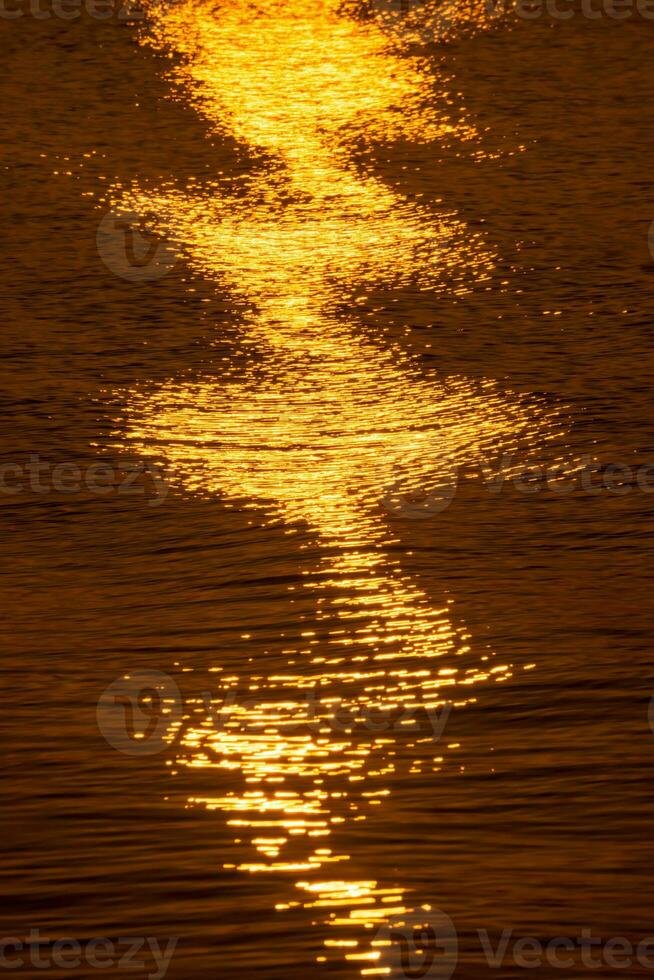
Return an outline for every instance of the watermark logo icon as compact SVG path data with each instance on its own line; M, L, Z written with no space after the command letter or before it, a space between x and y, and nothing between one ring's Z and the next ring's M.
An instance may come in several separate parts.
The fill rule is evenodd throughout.
M103 736L110 745L124 754L144 756L160 752L171 740L181 722L182 712L182 701L178 686L170 676L160 671L149 670L134 672L114 681L105 689L98 702L96 713L98 726Z
M381 953L377 965L391 980L449 980L456 968L458 956L458 941L455 927L449 916L439 910L424 906L414 910L393 915L377 930L372 946Z
M451 32L456 12L456 3L452 0L373 0L373 9L379 24L384 31L396 40L417 43L431 43L446 39Z
M96 237L98 252L105 265L117 276L131 282L140 282L153 281L161 278L169 272L176 263L177 256L172 247L152 232L156 222L156 216L152 214L139 215L133 211L110 211L105 215L99 225Z
M447 510L457 492L458 481L457 470L453 470L442 476L428 490L408 488L403 480L398 480L386 490L380 501L385 510L391 515L411 520L423 520Z

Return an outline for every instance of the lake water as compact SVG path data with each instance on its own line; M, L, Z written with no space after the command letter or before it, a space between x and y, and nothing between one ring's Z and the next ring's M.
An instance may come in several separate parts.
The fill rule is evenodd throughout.
M514 940L569 938L574 950L566 967L547 954L535 976L625 975L601 950L615 936L635 946L653 932L651 890L654 736L650 727L654 460L651 370L654 351L654 192L651 185L653 16L588 16L587 6L527 17L482 4L418 5L183 0L137 7L34 3L0 16L5 62L0 119L9 150L3 164L3 445L1 479L4 688L5 935L22 939L39 929L45 957L59 938L177 940L165 976L226 978L513 977L526 971ZM156 973L151 954L143 965L111 961L104 974L126 977ZM512 931L500 963L489 962L479 930L496 947L503 930ZM98 971L84 959L77 966L53 965L56 976L94 976ZM579 936L600 940L595 968L587 963ZM629 975L648 975L654 963L638 956ZM27 957L22 972L44 972Z

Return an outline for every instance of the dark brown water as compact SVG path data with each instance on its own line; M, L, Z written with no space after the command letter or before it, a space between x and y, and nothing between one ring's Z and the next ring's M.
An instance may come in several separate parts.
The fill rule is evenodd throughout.
M477 930L534 938L625 937L633 944L654 933L652 879L651 593L654 437L651 391L654 264L647 237L653 217L652 19L491 17L481 8L456 8L444 26L420 10L412 22L384 3L368 11L234 1L156 5L134 24L88 16L0 19L5 66L1 104L4 265L0 270L3 311L3 565L5 936L61 938L178 937L167 977L405 977L386 927L449 916L458 933L457 977L516 976L526 971L509 951L498 968L487 963ZM609 962L593 970L575 952L572 966L541 965L537 976L627 975ZM152 959L143 968L106 967L111 976L148 975ZM85 963L54 975L96 976ZM648 975L648 964L634 960L628 975Z

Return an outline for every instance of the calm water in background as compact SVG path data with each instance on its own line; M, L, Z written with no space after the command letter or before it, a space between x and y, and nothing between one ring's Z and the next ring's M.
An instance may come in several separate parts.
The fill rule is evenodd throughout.
M420 45L379 17L291 5L213 7L188 3L151 10L147 28L90 19L1 22L6 63L1 128L14 144L3 168L7 264L2 268L5 463L37 453L50 464L151 457L171 467L171 488L162 504L147 495L2 494L4 631L6 891L11 897L5 935L181 937L167 976L355 977L377 965L371 940L388 909L441 908L458 927L461 976L498 975L482 958L475 929L549 938L581 931L638 938L652 933L650 663L651 493L519 492L511 482L492 495L477 474L483 460L647 463L653 458L650 384L653 266L647 240L654 204L649 177L654 130L650 71L654 25L643 20L487 23L480 11L467 11L442 45ZM95 706L107 684L133 670L164 671L186 699L182 731L160 753L141 757L117 752L98 731ZM180 258L158 281L128 282L113 274L98 255L97 226L109 209L146 215ZM438 707L455 701L438 744L425 724L371 732L362 721L367 708ZM415 520L395 505L416 489L437 495L463 472L450 506ZM337 730L328 718L339 701L355 715L349 731ZM208 709L205 693L233 708L225 725ZM324 727L306 724L309 703Z

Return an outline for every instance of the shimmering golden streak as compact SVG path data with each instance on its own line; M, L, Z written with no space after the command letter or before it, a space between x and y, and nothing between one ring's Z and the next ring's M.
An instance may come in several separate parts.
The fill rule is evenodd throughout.
M155 391L130 392L130 442L166 453L186 491L254 503L291 524L305 523L322 547L322 565L304 578L316 605L319 630L305 630L287 656L303 658L307 671L256 673L249 690L257 702L231 705L227 722L188 724L180 751L180 764L241 773L245 791L193 798L190 803L225 813L227 823L250 835L257 859L230 866L249 873L310 871L348 858L313 846L346 819L365 820L359 809L380 803L389 790L369 790L395 771L394 754L411 739L412 718L390 723L384 737L370 737L365 711L434 708L460 688L510 676L510 667L453 667L454 658L471 658L466 633L454 627L447 604L438 608L388 553L394 538L381 502L389 490L428 489L452 478L462 463L478 461L498 445L507 450L541 426L532 409L484 384L428 382L406 354L365 337L348 309L369 288L403 286L430 293L459 295L491 275L494 258L486 243L452 212L407 199L384 184L369 165L354 163L349 148L354 135L370 145L399 138L474 141L478 135L424 60L397 49L376 23L363 23L340 13L335 2L261 0L255 8L242 0L229 0L218 9L205 1L152 7L156 43L177 59L173 72L182 92L216 131L228 132L260 157L237 191L222 179L181 190L171 181L154 190L138 186L110 191L112 205L155 215L157 227L175 243L195 273L222 283L243 306L243 348L252 356L241 374L209 367L204 378L175 378ZM404 889L378 889L376 881L299 882L309 896L307 907L350 909L326 920L331 927L370 927L403 910ZM300 691L317 690L312 718ZM338 729L337 711L351 711L346 733ZM225 694L238 683L234 675L223 680ZM369 960L375 951L358 947L355 955ZM281 686L283 700L265 699Z

